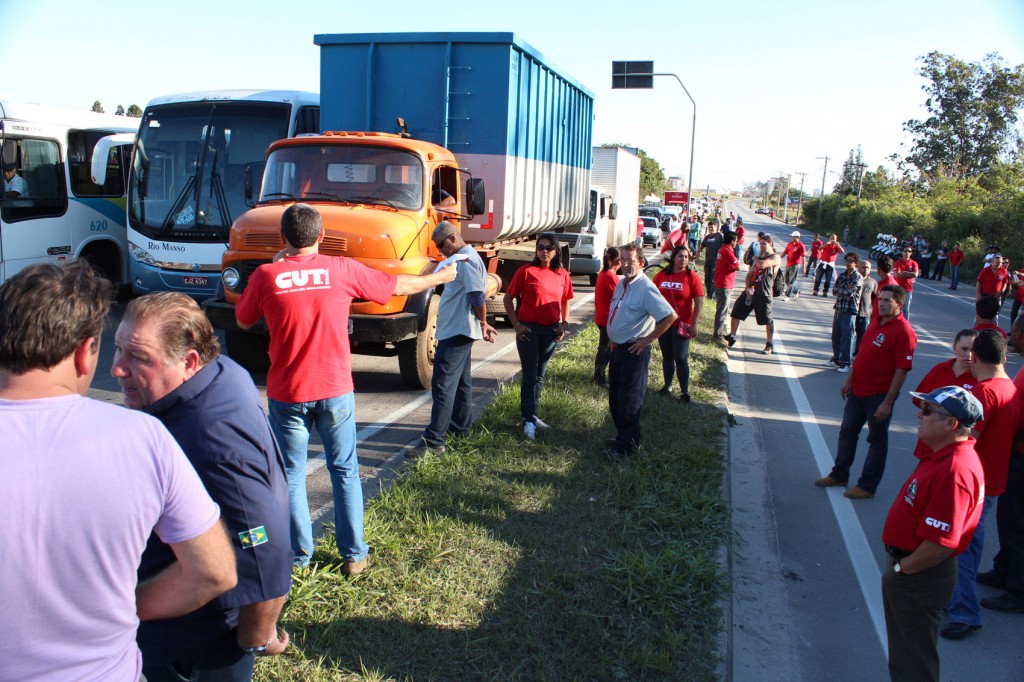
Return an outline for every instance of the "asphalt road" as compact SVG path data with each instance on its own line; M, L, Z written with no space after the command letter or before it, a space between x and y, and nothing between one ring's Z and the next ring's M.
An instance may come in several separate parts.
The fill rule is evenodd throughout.
M846 376L821 366L831 355L832 298L811 297L811 280L801 278L801 297L787 302L775 299L776 355L763 356L764 332L750 319L741 325L737 344L730 352L730 408L738 423L730 432L730 487L735 529L744 542L733 555L732 670L734 680L887 680L885 627L879 580L886 555L880 537L886 514L899 489L915 466L916 414L908 395L933 365L952 356L949 349L956 331L973 325L973 287L963 285L955 293L944 283L923 281L915 286L910 320L919 338L913 369L896 404L890 434L888 465L875 499L854 502L842 497L842 488L817 489L813 481L831 470L844 403L838 391ZM1024 679L1024 656L1018 640L1024 617L983 610L984 629L961 641L940 640L943 680L983 679L992 681ZM773 235L776 244L785 244L794 228L742 209L749 236L763 229ZM998 542L993 519L985 544L982 570L989 570ZM864 430L850 479L859 475L866 451ZM1021 366L1021 357L1012 354L1006 366L1011 378ZM998 591L979 585L979 597L994 596ZM1010 305L1007 301L1000 320L1006 328ZM803 241L807 246L814 237L805 231ZM747 203L734 202L732 211Z

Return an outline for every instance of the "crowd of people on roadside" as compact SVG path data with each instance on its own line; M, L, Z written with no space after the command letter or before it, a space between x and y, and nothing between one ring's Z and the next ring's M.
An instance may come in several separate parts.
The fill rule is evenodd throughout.
M290 639L277 623L296 568L308 568L315 547L305 482L310 432L319 432L334 495L334 538L346 576L357 576L370 565L364 534L348 322L352 300L385 301L440 286L429 425L404 454L411 459L444 453L447 435L467 434L473 425L471 350L476 341L494 342L498 332L487 322L487 274L479 255L452 223L440 222L430 237L444 259L432 274L388 275L350 259L319 254L324 231L317 210L299 202L282 213L282 252L253 272L235 310L240 329L263 322L269 331L268 414L249 373L222 354L211 324L194 300L178 293L151 294L131 301L117 330L111 374L120 384L125 408L85 398L98 366L101 333L111 300L110 285L83 261L27 267L0 287L0 434L11 457L0 458L0 495L10 511L0 521L0 542L16 550L0 553L5 598L0 601L0 623L28 635L0 640L0 679L251 680L256 657L283 653ZM845 404L835 468L818 486L847 486L861 429L868 424L868 453L860 479L843 494L853 500L872 498L884 473L889 423L918 341L908 319L914 281L924 276L910 246L899 261L878 258L879 281L870 278L871 264L844 250L834 235L805 247L797 230L781 251L763 231L745 247L743 217L695 216L666 240L661 266L648 274L642 248L635 244L607 249L595 289L595 323L600 331L593 381L606 388L615 434L604 443L613 457L626 457L639 447L652 344L661 346L663 385L657 393L691 403L689 354L708 297L715 300L714 338L731 349L740 325L751 313L766 332L765 354L773 354L773 301L799 298L800 278L813 278L815 295L835 297L830 367L848 375L841 389ZM1004 369L1007 344L1024 353L1021 272L1011 273L995 248L978 283L975 326L956 335L953 359L934 368L913 394L919 407L919 466L890 511L883 537L892 560L883 581L893 677L939 669L935 641L942 606L950 613L942 636L959 639L981 628L980 607L1024 613L1024 454L1014 441L1021 415L1017 388ZM538 413L547 366L568 326L573 287L554 235L539 236L532 261L517 270L503 297L522 367L520 413L525 439L549 427ZM986 518L996 498L1000 551L993 570L978 574ZM1017 283L1010 335L998 325L1002 300ZM1003 587L1003 596L978 602L974 582ZM742 292L729 306L742 263L747 265ZM45 539L62 538L57 559Z

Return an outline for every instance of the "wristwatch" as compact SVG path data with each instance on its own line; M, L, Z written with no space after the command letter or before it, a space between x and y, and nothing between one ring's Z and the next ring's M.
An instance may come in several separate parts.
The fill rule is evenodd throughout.
M273 640L269 640L265 645L253 647L241 647L245 653L256 655L260 655L266 652L271 644L272 644Z
M896 574L901 574L902 570L899 561L896 561L893 566L893 569Z

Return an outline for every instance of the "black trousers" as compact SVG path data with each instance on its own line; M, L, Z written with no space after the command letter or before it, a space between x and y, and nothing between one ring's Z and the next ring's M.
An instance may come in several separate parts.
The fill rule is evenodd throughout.
M892 569L896 559L890 556L882 580L882 593L888 640L890 678L894 681L940 681L937 641L942 610L948 604L956 581L957 561L952 556L932 568L910 575L898 574Z
M597 325L599 332L599 339L595 361L595 379L599 378L604 380L610 357L609 346L609 339L606 326Z
M1011 456L1006 489L998 498L996 513L997 526L1000 548L994 559L994 569L999 576L1005 579L1007 592L1024 599L1024 455L1015 454Z
M629 352L629 344L617 345L612 349L609 370L609 405L612 418L617 431L614 448L624 451L639 446L641 439L641 419L643 403L648 383L648 372L651 350L649 344L639 355Z

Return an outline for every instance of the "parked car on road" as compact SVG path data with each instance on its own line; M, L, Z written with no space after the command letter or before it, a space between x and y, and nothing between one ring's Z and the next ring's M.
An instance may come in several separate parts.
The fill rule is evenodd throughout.
M664 233L661 228L658 219L650 216L642 216L641 219L644 224L642 235L643 245L651 244L656 248L660 248L664 239Z

